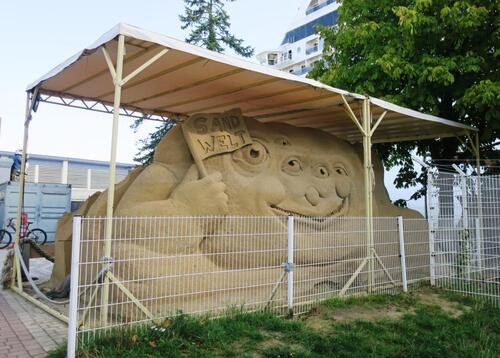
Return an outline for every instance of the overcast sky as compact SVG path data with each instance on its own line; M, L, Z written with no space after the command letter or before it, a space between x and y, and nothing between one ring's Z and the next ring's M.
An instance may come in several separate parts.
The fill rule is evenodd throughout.
M186 38L186 32L181 30L178 15L183 12L183 0L87 0L78 2L57 0L38 1L34 0L14 1L2 0L0 4L0 40L2 44L0 55L0 115L2 119L0 131L0 150L14 150L21 147L22 141L26 86L75 53L93 42L117 23L123 22L182 39ZM108 160L110 149L111 115L101 114L42 103L34 116L30 131L29 152L41 154L103 160ZM259 51L278 46L289 24L295 17L302 0L240 0L226 5L231 18L233 32ZM144 126L139 133L134 133L129 127L131 120L124 117L120 124L118 158L122 162L131 162L137 150L136 142L152 130L152 125ZM397 192L390 188L392 198L407 198L412 193L408 191ZM387 183L392 182L394 171L388 175Z

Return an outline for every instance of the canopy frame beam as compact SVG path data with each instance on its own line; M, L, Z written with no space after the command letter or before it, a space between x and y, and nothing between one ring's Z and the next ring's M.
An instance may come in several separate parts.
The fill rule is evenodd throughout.
M371 102L369 97L363 100L362 107L362 120L359 121L346 98L342 94L343 106L345 111L359 129L363 137L363 165L366 220L366 244L367 254L361 264L348 281L341 291L341 295L345 293L359 275L366 264L368 268L367 276L368 280L367 285L368 293L373 292L375 283L374 276L374 271L376 259L382 267L384 272L394 284L394 281L380 260L376 252L374 243L373 206L373 193L375 184L372 157L372 137L378 127L387 115L388 111L384 111L378 118L374 125L373 122L373 115L371 109Z
M362 125L356 116L354 112L350 106L348 101L347 100L344 95L341 95L341 96L343 103L344 109L348 115L349 117L358 128L362 135L366 136L365 128Z
M45 91L39 95L39 102L79 109L84 109L100 113L113 114L113 106L107 102L75 97L68 95L62 95ZM129 117L135 119L142 119L160 122L165 122L170 120L174 120L178 118L183 118L181 114L162 112L163 113L145 111L138 108L127 106L122 106L120 109L120 116L125 117Z
M165 55L169 50L168 48L164 48L157 54L141 65L123 79L121 81L120 86L122 87L148 67Z
M28 147L29 129L33 111L37 103L39 89L36 87L33 92L34 93L27 92L26 103L26 107L24 127L23 144L22 152L21 169L19 184L18 202L16 216L16 222L15 245L19 247L20 243L22 224L22 211L24 204L24 190L26 175L27 151ZM12 282L12 286L15 287L15 283L17 279L17 289L22 292L23 290L21 269L19 260L24 259L20 257L15 260L15 276Z
M113 64L109 55L105 47L102 47L102 52L113 80L114 88L112 135L109 171L109 175L106 210L105 233L103 245L103 263L109 266L112 262L113 217L114 211L114 202L116 175L116 163L118 140L118 133L122 90L126 83L138 75L167 53L169 49L165 48L138 67L123 79L123 72L125 53L125 36L119 34L116 61L116 65ZM114 277L110 271L106 271L103 282L101 296L101 307L100 316L101 324L106 325L108 320L108 310L110 282L113 281L121 291L135 303L141 310L145 309L139 301Z

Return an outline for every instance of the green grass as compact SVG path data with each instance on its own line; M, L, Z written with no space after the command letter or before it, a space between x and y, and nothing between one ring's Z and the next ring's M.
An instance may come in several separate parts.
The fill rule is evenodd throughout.
M197 318L181 315L154 329L145 327L115 331L105 337L98 338L79 348L78 357L177 357L181 356L206 357L360 357L500 357L500 310L472 300L465 300L460 296L425 289L418 294L379 295L348 298L344 300L332 299L325 302L307 316L293 320L286 320L267 313L246 314L235 312L226 317L217 319ZM337 313L347 310L351 313L356 311L385 312L389 306L401 313L397 319L390 319L381 315L373 319L350 319L339 321L335 318ZM456 310L454 314L421 298L425 295L432 295ZM63 346L49 354L49 357L64 357L66 353ZM313 318L321 323L321 329L311 324Z
M332 308L344 308L353 306L364 307L370 307L375 308L388 305L393 305L397 306L408 307L416 304L417 300L415 296L411 294L378 294L374 295L351 296L344 298L333 298L322 301L321 306Z

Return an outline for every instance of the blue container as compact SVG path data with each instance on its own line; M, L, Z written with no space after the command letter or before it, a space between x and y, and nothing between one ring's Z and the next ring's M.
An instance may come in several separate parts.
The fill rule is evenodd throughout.
M71 185L63 184L26 183L25 188L24 210L28 215L28 220L31 222L30 229L37 228L43 229L47 234L47 242L54 242L57 223L64 213L71 211ZM19 187L19 182L6 182L0 185L0 227L5 228L12 232L12 230L6 227L9 218L16 218Z

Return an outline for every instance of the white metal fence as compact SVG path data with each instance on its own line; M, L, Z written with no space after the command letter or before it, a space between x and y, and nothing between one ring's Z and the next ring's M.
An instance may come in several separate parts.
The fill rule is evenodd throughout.
M70 309L70 332L74 331L83 340L116 327L170 317L179 313L220 315L232 308L248 311L269 310L282 314L307 312L313 302L337 295L377 292L402 291L408 285L429 277L429 251L427 221L423 219L374 218L374 248L367 248L366 218L313 218L285 217L208 217L114 218L111 257L104 257L104 234L105 218L76 218L74 227L72 269L72 305ZM373 260L372 285L369 280L369 260Z
M500 308L500 176L495 175L479 177L449 174L443 174L439 176L429 175L428 204L430 239L432 245L431 268L431 281L440 287L487 300Z
M106 218L78 218L74 220L71 294L68 354L74 353L76 345L112 329L135 323L149 323L182 313L220 315L231 309L249 311L268 310L282 314L307 312L313 303L329 297L365 293L406 291L408 286L426 280L439 287L482 298L500 306L500 176L468 177L457 175L430 175L427 200L429 219L373 218L373 248L368 245L366 218L246 217L160 217L112 218L113 232L110 257L104 257Z

